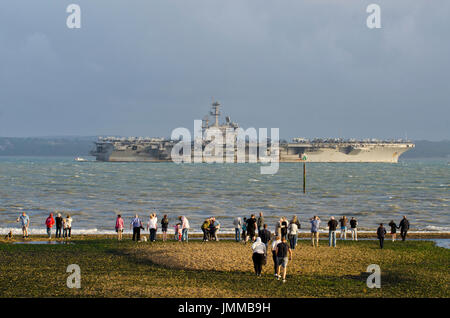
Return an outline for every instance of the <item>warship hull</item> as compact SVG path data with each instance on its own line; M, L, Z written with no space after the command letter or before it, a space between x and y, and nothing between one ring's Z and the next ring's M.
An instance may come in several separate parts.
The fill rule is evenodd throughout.
M413 148L415 144L409 143L324 143L317 144L292 143L288 144L281 144L279 148L279 162L297 162L301 161L314 162L362 162L397 163L400 156L405 152ZM143 145L137 149L133 149L134 146L127 146L101 142L97 143L97 147L91 154L95 156L98 161L113 162L165 162L172 161L171 154L173 144L163 146L155 145ZM247 150L245 161L250 162ZM235 154L233 162L237 162L237 157ZM256 161L262 161L259 157Z

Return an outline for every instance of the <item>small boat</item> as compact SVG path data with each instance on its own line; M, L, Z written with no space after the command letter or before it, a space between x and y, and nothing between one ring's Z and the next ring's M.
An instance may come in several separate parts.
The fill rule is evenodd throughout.
M76 156L75 161L80 162L87 162L88 160L81 157L77 157Z

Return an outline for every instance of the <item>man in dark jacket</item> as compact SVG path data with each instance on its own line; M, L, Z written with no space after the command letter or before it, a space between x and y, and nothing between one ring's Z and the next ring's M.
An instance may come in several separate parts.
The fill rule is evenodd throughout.
M336 229L338 225L338 223L332 215L328 223L329 231L329 244L330 248L331 246L336 247Z
M380 248L383 249L384 243L384 239L386 234L386 230L381 222L380 225L378 229L377 230L377 236L379 240L380 244Z
M246 240L246 242L249 237L251 241L254 241L256 236L256 225L257 221L254 214L252 214L250 218L246 220L247 237Z
M262 244L263 242L266 246L267 249L267 247L271 237L271 233L267 228L267 224L264 224L263 228L259 233L259 237L261 238Z
M60 213L59 212L55 218L56 230L56 238L61 238L62 231L63 225L63 219Z
M403 218L400 222L399 225L399 229L400 227L401 233L402 241L405 241L407 233L407 230L408 232L410 226L409 222L406 217L407 216L403 216Z

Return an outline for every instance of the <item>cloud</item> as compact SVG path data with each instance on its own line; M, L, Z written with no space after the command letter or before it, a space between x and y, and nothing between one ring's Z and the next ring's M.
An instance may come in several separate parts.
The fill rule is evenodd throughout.
M297 1L216 0L94 1L78 0L82 10L82 29L69 31L65 25L67 3L46 0L17 2L5 0L0 5L0 84L4 91L0 95L0 108L5 113L0 119L0 135L18 136L39 135L169 135L172 129L180 126L191 127L194 119L200 119L208 111L211 95L223 102L223 111L245 127L279 127L282 139L296 136L403 137L406 130L411 138L448 139L449 97L449 66L450 43L445 41L450 25L446 13L450 7L449 1L378 1L382 10L382 29L370 30L365 26L367 1Z

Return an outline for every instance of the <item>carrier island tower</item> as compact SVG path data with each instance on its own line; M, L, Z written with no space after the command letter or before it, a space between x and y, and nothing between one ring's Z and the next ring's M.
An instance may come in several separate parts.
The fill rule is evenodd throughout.
M290 141L280 141L279 150L279 162L298 162L306 159L307 162L364 162L397 163L401 154L415 147L411 142L399 140L384 140L368 139L364 140L333 138L308 140L304 138L295 138ZM152 162L171 161L171 150L177 142L168 138L134 137L100 137L91 153L97 161L118 162ZM238 124L231 121L230 117L226 117L225 123L219 124L221 103L213 100L211 114L215 121L210 125L208 115L202 121L202 131L212 127L220 129L225 137L225 132L235 131L239 128ZM206 146L207 142L203 142L202 148ZM248 144L245 151L248 152ZM270 144L267 151L270 152Z

